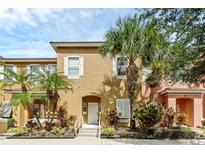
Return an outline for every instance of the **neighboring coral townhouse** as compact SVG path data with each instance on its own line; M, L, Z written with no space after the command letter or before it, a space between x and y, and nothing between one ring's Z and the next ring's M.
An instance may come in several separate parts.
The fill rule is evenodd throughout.
M5 62L5 66L18 72L22 69L26 69L31 72L35 71L36 72L40 71L42 65L47 65L50 71L56 71L56 69L64 74L71 82L73 86L73 93L61 91L60 94L60 105L65 105L69 114L76 115L78 117L82 117L84 123L89 124L98 124L100 120L101 125L106 125L106 111L116 108L121 111L120 122L127 124L130 115L129 108L129 101L126 92L124 83L125 79L125 72L128 65L127 59L124 57L118 57L112 58L108 57L104 58L99 54L99 48L102 44L102 42L50 42L51 45L57 54L57 58L2 58L1 60ZM201 86L191 88L186 85L179 84L171 85L163 84L157 96L157 101L169 107L172 107L175 111L178 110L187 114L188 118L187 124L194 127L201 126L201 120L205 115L205 102L204 95L205 89L204 85L199 85ZM13 117L16 121L18 126L25 125L28 119L33 117L25 117L24 110L21 106L17 109L13 109ZM18 87L12 86L6 88L4 94L0 98L3 102L9 102L13 94L18 93L19 91ZM138 99L148 99L149 87L142 85ZM36 106L41 114L41 118L45 118L45 114L47 110L47 103L39 105L36 102ZM45 91L39 91L34 89L31 93L38 93L45 94ZM143 70L140 64L140 60L135 63ZM0 67L1 71L3 71L3 67ZM142 79L145 77L142 74Z

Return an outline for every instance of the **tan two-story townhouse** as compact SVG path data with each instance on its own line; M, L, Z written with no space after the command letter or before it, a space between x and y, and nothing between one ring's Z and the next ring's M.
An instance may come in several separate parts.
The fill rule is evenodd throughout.
M106 111L116 108L121 112L120 121L122 123L127 124L130 115L129 104L125 88L125 72L128 65L127 58L118 56L114 58L109 57L103 58L99 53L99 48L102 44L102 42L50 42L51 45L57 54L57 58L7 58L3 59L6 63L5 67L12 67L12 69L18 71L23 68L25 68L29 71L40 71L40 65L48 65L50 69L55 70L57 67L57 71L61 72L69 79L73 86L73 93L60 91L60 100L59 105L66 105L67 111L70 115L75 115L79 118L82 117L84 124L98 124L100 120L101 126L106 126L107 122L106 117ZM168 107L172 107L175 111L178 110L188 115L188 120L187 124L194 127L201 126L201 120L205 115L205 102L204 95L205 89L203 84L198 87L194 87L190 88L189 86L178 83L174 85L169 85L164 83L158 93L157 101ZM26 118L24 112L27 112L20 106L17 110L13 111L13 117L16 121L18 126L22 126L26 124L27 120L32 117ZM18 93L18 87L12 86L6 90L0 101L9 102L13 94ZM149 91L149 87L143 84L140 90L138 99L148 99ZM44 118L47 108L46 104L39 105L39 112L41 112L42 118ZM136 60L136 64L144 71L140 64L140 60ZM46 92L40 91L32 91L35 93L41 93L42 95ZM142 79L143 81L143 74Z

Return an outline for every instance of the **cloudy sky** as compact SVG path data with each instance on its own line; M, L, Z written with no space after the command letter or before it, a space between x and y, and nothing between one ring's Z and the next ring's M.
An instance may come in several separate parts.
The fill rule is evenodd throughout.
M49 43L51 41L99 41L103 40L103 36L108 29L115 24L116 19L129 15L133 15L137 11L133 9L0 9L0 56L7 57L54 57L56 56L54 51L51 47Z

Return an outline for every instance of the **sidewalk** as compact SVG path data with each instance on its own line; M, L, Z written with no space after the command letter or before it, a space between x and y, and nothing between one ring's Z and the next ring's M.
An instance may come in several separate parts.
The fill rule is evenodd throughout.
M73 139L6 139L6 137L2 137L1 135L0 140L0 145L188 145L205 144L205 140L151 140L129 139L101 139L93 137L80 137Z

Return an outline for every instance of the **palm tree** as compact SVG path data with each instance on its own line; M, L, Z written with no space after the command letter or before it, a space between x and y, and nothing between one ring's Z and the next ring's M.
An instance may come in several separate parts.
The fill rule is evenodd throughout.
M42 73L40 75L40 88L44 90L46 90L47 96L48 98L48 106L50 106L49 104L53 104L53 115L51 117L50 123L52 123L54 116L56 110L58 105L57 106L60 97L58 92L62 90L66 92L69 91L73 91L73 89L72 84L68 81L69 80L60 73L52 73L48 71L44 68ZM49 118L51 116L48 116L48 120Z
M162 61L155 61L151 63L150 63L149 67L151 71L148 75L145 81L145 83L149 86L150 90L150 94L149 98L150 102L153 102L155 99L155 97L159 87L160 87L162 80L165 79L166 66L168 65Z
M25 110L26 108L27 112L25 112L25 116L26 118L30 117L32 114L36 119L38 124L41 128L41 125L38 117L39 116L34 113L33 113L31 107L30 109L30 104L35 100L36 96L29 94L28 92L31 88L32 85L33 87L32 77L36 76L35 75L31 73L27 73L27 71L25 70L23 70L18 73L14 72L14 71L9 69L5 69L4 72L5 73L0 73L4 75L4 79L5 80L1 81L3 86L1 87L5 87L15 85L19 85L21 88L21 93L17 94L14 94L11 99L12 105L16 107L20 105L24 105L23 106ZM27 121L29 119L26 119L26 120Z
M100 50L101 55L105 57L105 56L110 55L111 57L122 56L126 57L129 63L126 72L126 88L128 93L128 97L130 102L130 125L131 129L135 128L135 122L133 118L133 111L134 103L137 97L136 95L137 85L137 84L139 80L139 66L136 65L135 62L138 58L143 59L147 54L149 55L153 54L148 50L151 48L155 48L156 45L155 38L149 37L149 39L147 39L150 33L149 33L151 22L148 21L136 15L132 17L131 16L123 18L119 18L116 22L116 27L112 28L106 33L105 37L105 41L101 47Z
M156 23L153 19L153 21L151 21L149 25L146 26L145 37L146 42L148 42L145 46L145 54L143 54L142 59L142 65L149 68L151 72L148 75L145 81L145 82L150 88L150 101L154 101L155 100L155 96L161 84L162 80L166 78L168 74L167 70L170 62L168 57L169 55L169 46L170 44L166 35L159 30L157 26L156 28Z

